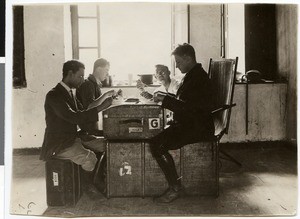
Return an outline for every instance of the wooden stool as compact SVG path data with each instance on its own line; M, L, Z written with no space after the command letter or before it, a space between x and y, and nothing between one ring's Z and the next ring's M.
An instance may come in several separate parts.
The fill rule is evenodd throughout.
M46 161L45 167L46 169L46 186L47 202L48 206L74 206L82 195L80 175L80 166L76 164L69 160L57 159L53 159Z

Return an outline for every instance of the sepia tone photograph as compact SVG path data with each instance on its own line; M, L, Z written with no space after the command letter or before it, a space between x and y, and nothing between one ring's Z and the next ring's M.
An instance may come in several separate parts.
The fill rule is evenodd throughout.
M70 3L32 4L11 4L5 9L12 12L12 70L5 75L12 78L11 101L11 177L10 193L9 214L54 217L159 217L163 216L196 217L296 216L298 195L297 154L297 61L298 5L270 3L256 4L245 3L165 2L108 2Z

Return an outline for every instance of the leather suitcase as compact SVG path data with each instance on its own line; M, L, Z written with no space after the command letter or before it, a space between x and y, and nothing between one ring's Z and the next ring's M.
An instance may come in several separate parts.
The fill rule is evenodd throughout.
M82 192L81 188L80 171L80 166L76 164L69 160L56 159L52 159L47 161L45 165L46 171L46 188L47 202L48 206L74 206L77 202L81 196Z
M209 196L219 196L219 167L218 146L216 142L212 141L208 141L206 142L199 142L192 144L185 145L181 150L181 163L180 161L181 168L182 184L184 185L186 194L188 195Z
M143 104L128 104L122 105L115 106L103 111L103 134L106 139L126 139L124 140L133 139L149 139L153 137L162 131L164 127L164 110L159 105Z
M139 142L109 142L107 146L107 181L107 197L139 197L143 196L143 179L144 171L142 159L142 142L138 141Z

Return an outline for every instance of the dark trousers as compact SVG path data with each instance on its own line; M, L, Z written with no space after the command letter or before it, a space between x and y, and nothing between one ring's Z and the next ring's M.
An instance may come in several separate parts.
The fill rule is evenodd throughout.
M173 124L167 128L159 134L151 139L150 144L151 142L151 151L154 157L155 157L168 153L169 150L174 150L182 148L185 145L193 143L200 141L203 135L200 133L189 127L185 127L180 125L181 124Z
M155 159L162 170L168 182L170 188L177 190L181 189L181 180L178 176L173 158L168 151L173 150L179 149L185 145L191 143L197 142L198 138L193 131L183 127L178 124L173 124L156 136L151 139L150 145L152 154Z
M190 126L183 126L177 123L171 125L162 132L156 136L151 139L150 145L152 154L155 159L162 170L168 182L170 188L172 188L176 190L181 188L181 182L178 176L173 158L168 151L173 150L179 149L188 144L192 144L201 140L206 140L214 136L212 133L204 133L208 131L201 131L194 128Z

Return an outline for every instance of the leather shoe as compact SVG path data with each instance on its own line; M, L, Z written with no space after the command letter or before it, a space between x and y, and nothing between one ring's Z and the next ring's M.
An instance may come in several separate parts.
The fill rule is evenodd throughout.
M169 187L162 195L156 198L154 198L154 202L159 203L169 203L177 199L181 196L182 196L184 192L182 187L176 189L172 187Z

